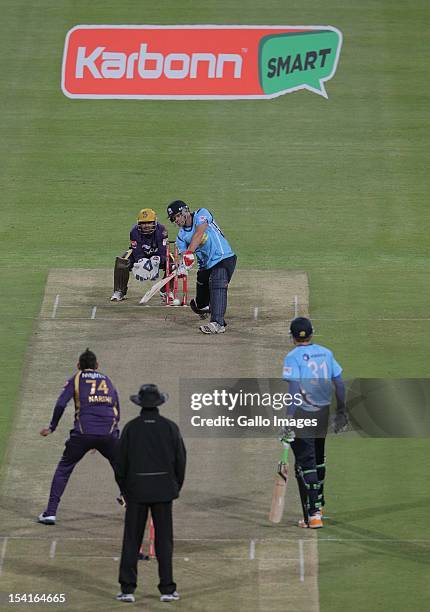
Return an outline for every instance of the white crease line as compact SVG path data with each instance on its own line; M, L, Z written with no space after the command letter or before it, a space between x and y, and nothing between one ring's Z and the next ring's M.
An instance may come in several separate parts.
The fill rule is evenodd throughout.
M92 309L91 315L91 319L94 320L96 318L96 314L97 308L95 305Z
M57 294L54 301L54 304L52 313L51 318L54 319L56 318L56 315L59 303L60 296L61 295Z
M258 319L258 315L259 309L257 305L255 308L254 306L254 320L257 320Z
M111 317L107 317L99 316L97 320L109 322L116 321L133 322L138 320L137 316ZM76 321L89 321L88 317L61 317L61 319L55 319L55 322L59 322L61 323L69 321L73 322ZM175 321L175 319L169 319L167 313L164 318L165 321ZM40 321L51 320L46 318L40 317L39 319ZM280 320L276 321L280 326L285 324ZM176 307L174 306L171 308L183 308L180 306ZM313 334L314 338L317 334ZM23 319L27 317L21 317ZM162 319L158 319L159 321Z
M130 305L124 306L124 310L136 309L137 310L142 310L142 308L158 308L162 309L169 308L174 308L183 307L182 305L178 306L175 306L171 304L167 305L163 304L146 304L144 305ZM84 304L60 304L59 308L69 309L78 308L82 309L90 304ZM104 309L107 311L112 310L115 306L99 304L97 308ZM188 305L184 305L187 307L188 309ZM122 308L121 306L117 308Z
M51 544L49 555L50 558L53 559L55 558L56 548L57 544L57 540L53 540Z
M304 582L305 575L304 554L304 543L302 539L299 539L299 557L300 577L300 582Z
M296 295L294 295L294 318L298 317L298 296Z
M326 318L316 318L312 317L312 321L324 321L336 323L358 323L362 322L364 323L369 322L373 323L386 322L402 322L406 321L425 322L429 322L430 318L376 318L372 319L356 318L345 319L339 318L340 319ZM177 309L182 307L170 306L157 306L147 305L145 306L136 307L136 312L143 309L141 308L160 309ZM116 317L104 317L99 320L110 321L117 320L119 321L128 320L127 317L118 318ZM66 321L85 320L84 317L67 317L60 319ZM49 320L56 317L46 317L41 316L37 319L42 320ZM28 319L33 319L33 317L21 316L16 318L25 320ZM135 311L134 307L127 307L127 311L129 310L134 313ZM75 308L75 306L59 306L59 308ZM76 308L82 308L82 306L76 306ZM281 322L279 318L277 322Z
M137 316L135 317L99 317L98 320L101 321L111 322L112 321L134 321L138 320ZM69 321L87 321L90 319L87 317L63 317L58 320L56 318L55 322L61 322L61 323ZM52 320L50 319L45 319L41 317L39 320ZM166 314L165 320L167 320L167 316ZM181 308L179 307L171 307L174 308Z
M250 542L249 551L249 558L250 560L254 560L255 558L255 540L252 539Z
M366 542L371 541L393 543L406 542L430 544L430 539L408 539L386 538L348 538L326 537L318 536L318 541L332 542ZM249 538L175 538L175 542L249 542ZM103 541L118 541L118 537L93 537L89 536L85 537L72 536L61 538L65 541L88 541L92 542ZM30 536L32 535L20 536L6 535L0 533L0 538L11 540L46 540L45 536ZM279 542L279 538L259 538L258 542ZM303 543L314 543L314 537L302 538ZM298 542L297 538L282 538L282 542Z
M193 551L189 553L190 556L186 557L179 555L173 555L174 560L178 559L185 561L189 561L193 559L200 561L201 560L214 560L212 559L228 561L249 561L249 556L226 556L213 554L209 555L201 555ZM72 554L64 554L57 556L63 559L75 558L84 559L110 559L116 561L120 560L118 556L98 555ZM270 557L256 557L252 560L257 560L261 562L281 562L284 564L291 562L297 564L298 558Z
M158 308L162 309L171 308L188 308L188 304L184 305L180 305L176 306L172 304L167 305L163 304L147 304L143 305L135 305L137 306L130 305L124 306L124 310L131 310L135 309L138 310L142 310L142 308ZM82 309L90 304L61 304L58 308L69 309L77 308ZM97 308L101 309L105 309L107 311L112 310L115 306L103 305L99 304Z
M2 574L3 566L5 558L7 545L8 539L8 537L4 537L3 543L2 546L0 553L0 577Z
M202 542L248 542L250 538L175 538L175 541L182 542L195 542L193 541ZM107 537L103 536L99 537L86 536L72 536L61 538L65 541L89 541L93 542L102 541L118 541L118 537ZM14 536L2 534L0 532L0 538L5 538L19 540L46 540L45 536ZM265 541L279 541L275 538L271 540L269 539ZM290 541L297 541L297 539L293 539Z

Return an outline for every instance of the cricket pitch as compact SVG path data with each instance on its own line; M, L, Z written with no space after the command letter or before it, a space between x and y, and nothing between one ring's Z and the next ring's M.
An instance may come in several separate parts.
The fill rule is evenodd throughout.
M122 425L138 414L138 408L127 399L145 382L155 383L170 396L169 402L161 407L161 413L179 423L179 378L280 377L284 354L289 351L288 322L296 314L307 315L309 299L306 273L298 272L237 270L234 275L229 292L226 334L206 337L198 331L200 320L187 308L164 308L156 295L147 308L137 304L147 288L131 281L128 301L110 304L112 270L53 270L49 273L44 299L28 350L19 407L1 479L0 579L1 607L7 607L6 593L65 593L66 601L60 609L83 611L118 609L114 596L118 589L118 559L121 547L123 511L115 502L117 490L109 465L99 454L87 454L72 475L60 505L55 528L35 523L35 518L45 508L51 479L71 426L73 410L69 404L57 431L49 438L41 438L37 432L49 423L53 405L64 381L73 373L77 357L87 346L97 353L101 370L108 374L119 389L122 408ZM203 611L286 611L313 612L319 610L317 541L314 533L295 526L300 515L295 479L290 479L284 518L277 527L268 522L274 470L281 448L276 439L186 438L188 456L187 476L181 497L174 504L175 538L174 574L182 599L174 605L177 609ZM159 609L156 561L141 562L136 600L148 610ZM193 291L193 277L188 284ZM15 609L28 609L14 604Z

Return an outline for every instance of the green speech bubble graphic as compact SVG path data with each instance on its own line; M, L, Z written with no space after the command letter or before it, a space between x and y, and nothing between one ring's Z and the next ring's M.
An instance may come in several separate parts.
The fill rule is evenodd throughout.
M342 40L341 32L335 29L316 29L305 32L298 32L270 35L261 39L259 49L259 74L260 84L265 94L273 97L285 93L302 89L307 89L324 97L328 97L323 83L334 76L337 66Z

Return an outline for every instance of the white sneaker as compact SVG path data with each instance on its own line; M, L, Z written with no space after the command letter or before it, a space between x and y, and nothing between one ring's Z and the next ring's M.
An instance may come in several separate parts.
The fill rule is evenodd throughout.
M38 517L38 522L47 525L55 525L56 523L56 515L46 516L45 513L41 513Z
M110 297L110 301L122 301L126 299L126 298L125 294L121 291L117 290L119 291L114 291L111 298Z
M175 591L171 594L164 594L160 596L160 602L166 602L177 601L181 598L180 597L177 591Z
M116 599L116 600L124 602L133 603L135 602L135 598L133 594L131 593L123 593L121 592L117 594Z
M218 323L216 322L210 322L206 324L199 327L203 334L217 334L224 333L226 328Z

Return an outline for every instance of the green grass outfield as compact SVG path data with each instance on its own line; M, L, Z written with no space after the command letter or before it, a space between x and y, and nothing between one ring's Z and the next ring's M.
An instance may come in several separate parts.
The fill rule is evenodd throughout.
M245 0L239 3L164 0L160 3L51 0L39 1L3 0L0 28L1 111L0 118L0 170L2 181L0 240L0 325L2 344L0 359L0 456L4 456L20 386L27 344L42 298L47 272L51 267L104 268L127 246L127 233L140 207L152 206L163 220L166 203L177 198L212 209L238 254L240 267L307 270L310 279L311 311L321 341L333 349L348 376L428 377L429 316L428 251L429 83L424 25L430 18L429 4L423 0L394 4L391 0L295 2ZM66 32L78 23L186 24L190 23L334 25L345 34L337 75L327 83L328 101L304 91L267 101L91 101L66 99L59 88L62 51ZM341 539L337 544L320 539L320 598L323 611L424 609L424 560L419 543L383 542L387 539L414 540L425 539L423 465L428 461L428 440L332 440L329 447L329 482L333 519L330 535ZM351 548L350 565L338 566L335 558L344 537L363 540ZM416 594L411 602L407 596L408 589Z

